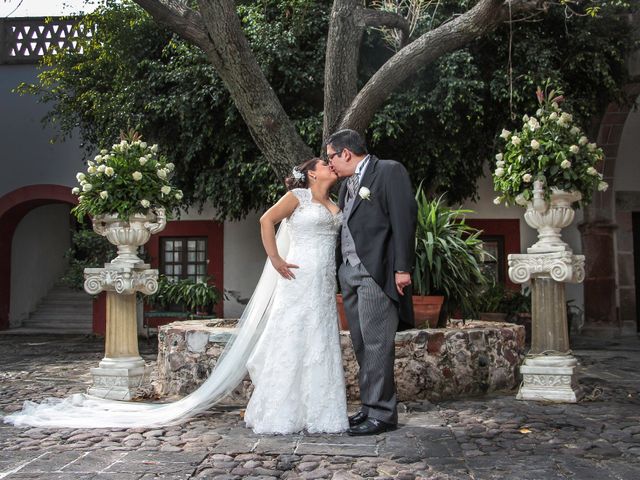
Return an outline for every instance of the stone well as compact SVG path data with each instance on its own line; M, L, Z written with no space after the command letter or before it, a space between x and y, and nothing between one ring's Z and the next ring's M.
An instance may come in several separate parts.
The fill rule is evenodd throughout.
M395 369L397 390L399 401L426 400L434 401L515 388L519 382L519 367L524 357L525 341L524 327L508 323L480 322L467 322L453 321L448 329L433 329L407 330L396 334L396 354ZM196 320L176 322L160 327L157 379L154 384L156 393L161 396L183 396L195 390L207 377L233 331L233 321ZM347 390L349 401L357 401L359 393L357 378L358 369L351 343L349 332L341 331L340 337ZM229 399L235 403L246 402L253 390L248 376Z

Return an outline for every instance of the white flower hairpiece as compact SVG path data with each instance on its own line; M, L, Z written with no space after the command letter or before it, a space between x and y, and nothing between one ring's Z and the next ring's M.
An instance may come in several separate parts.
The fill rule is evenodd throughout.
M297 167L294 167L292 171L292 175L293 177L296 181L300 181L304 179L305 178L305 174L300 171Z

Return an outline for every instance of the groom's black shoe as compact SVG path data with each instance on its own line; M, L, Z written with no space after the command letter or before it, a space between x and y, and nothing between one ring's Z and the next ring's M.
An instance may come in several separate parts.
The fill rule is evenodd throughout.
M397 425L386 423L374 418L367 418L364 422L356 426L351 427L347 431L348 434L352 436L374 435L397 429Z
M368 417L368 415L361 411L360 411L355 414L350 416L349 417L349 426L352 427L359 425L366 421Z

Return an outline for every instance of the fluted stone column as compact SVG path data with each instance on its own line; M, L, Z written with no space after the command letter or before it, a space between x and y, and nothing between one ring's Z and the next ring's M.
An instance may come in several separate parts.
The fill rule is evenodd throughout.
M565 282L579 283L584 279L584 256L565 252L540 253L509 255L509 277L516 283L530 282L532 303L532 346L520 370L523 381L516 398L521 400L536 400L573 403L578 401L582 394L576 379L577 362L570 349L566 311Z
M149 370L139 353L138 346L136 302L136 290L151 293L157 289L158 270L148 269L148 265L142 264L136 273L124 268L110 269L108 264L104 269L85 269L85 290L107 290L105 355L97 368L92 368L93 386L89 388L88 393L95 396L119 400L130 400L136 395L136 391L149 376ZM132 285L122 293L118 293L113 283L124 278L122 277L144 279L144 284Z
M565 354L570 351L566 310L565 283L554 281L551 276L541 275L531 279L532 317L537 320L532 323L531 354L542 354L549 351Z

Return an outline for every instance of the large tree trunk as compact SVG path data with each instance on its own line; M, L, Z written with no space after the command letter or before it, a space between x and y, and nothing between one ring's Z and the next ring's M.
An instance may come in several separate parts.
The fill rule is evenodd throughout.
M356 0L335 0L330 15L325 59L324 88L323 140L327 138L336 128L340 123L342 115L347 109L357 94L357 78L360 47L363 31L362 27L356 25L356 19L354 13L360 2Z
M134 0L158 21L191 42L203 49L224 83L258 147L265 156L276 173L281 177L288 175L292 166L312 157L314 153L303 141L260 68L242 30L234 0L198 0L199 12L190 9L180 2L168 0Z
M404 40L408 39L409 31L409 26L406 20L402 17L393 13L363 8L359 6L363 2L356 0L335 0L330 15L325 59L324 86L324 96L323 141L341 125L342 117L352 103L358 92L357 87L360 47L365 26L386 26L399 29Z

